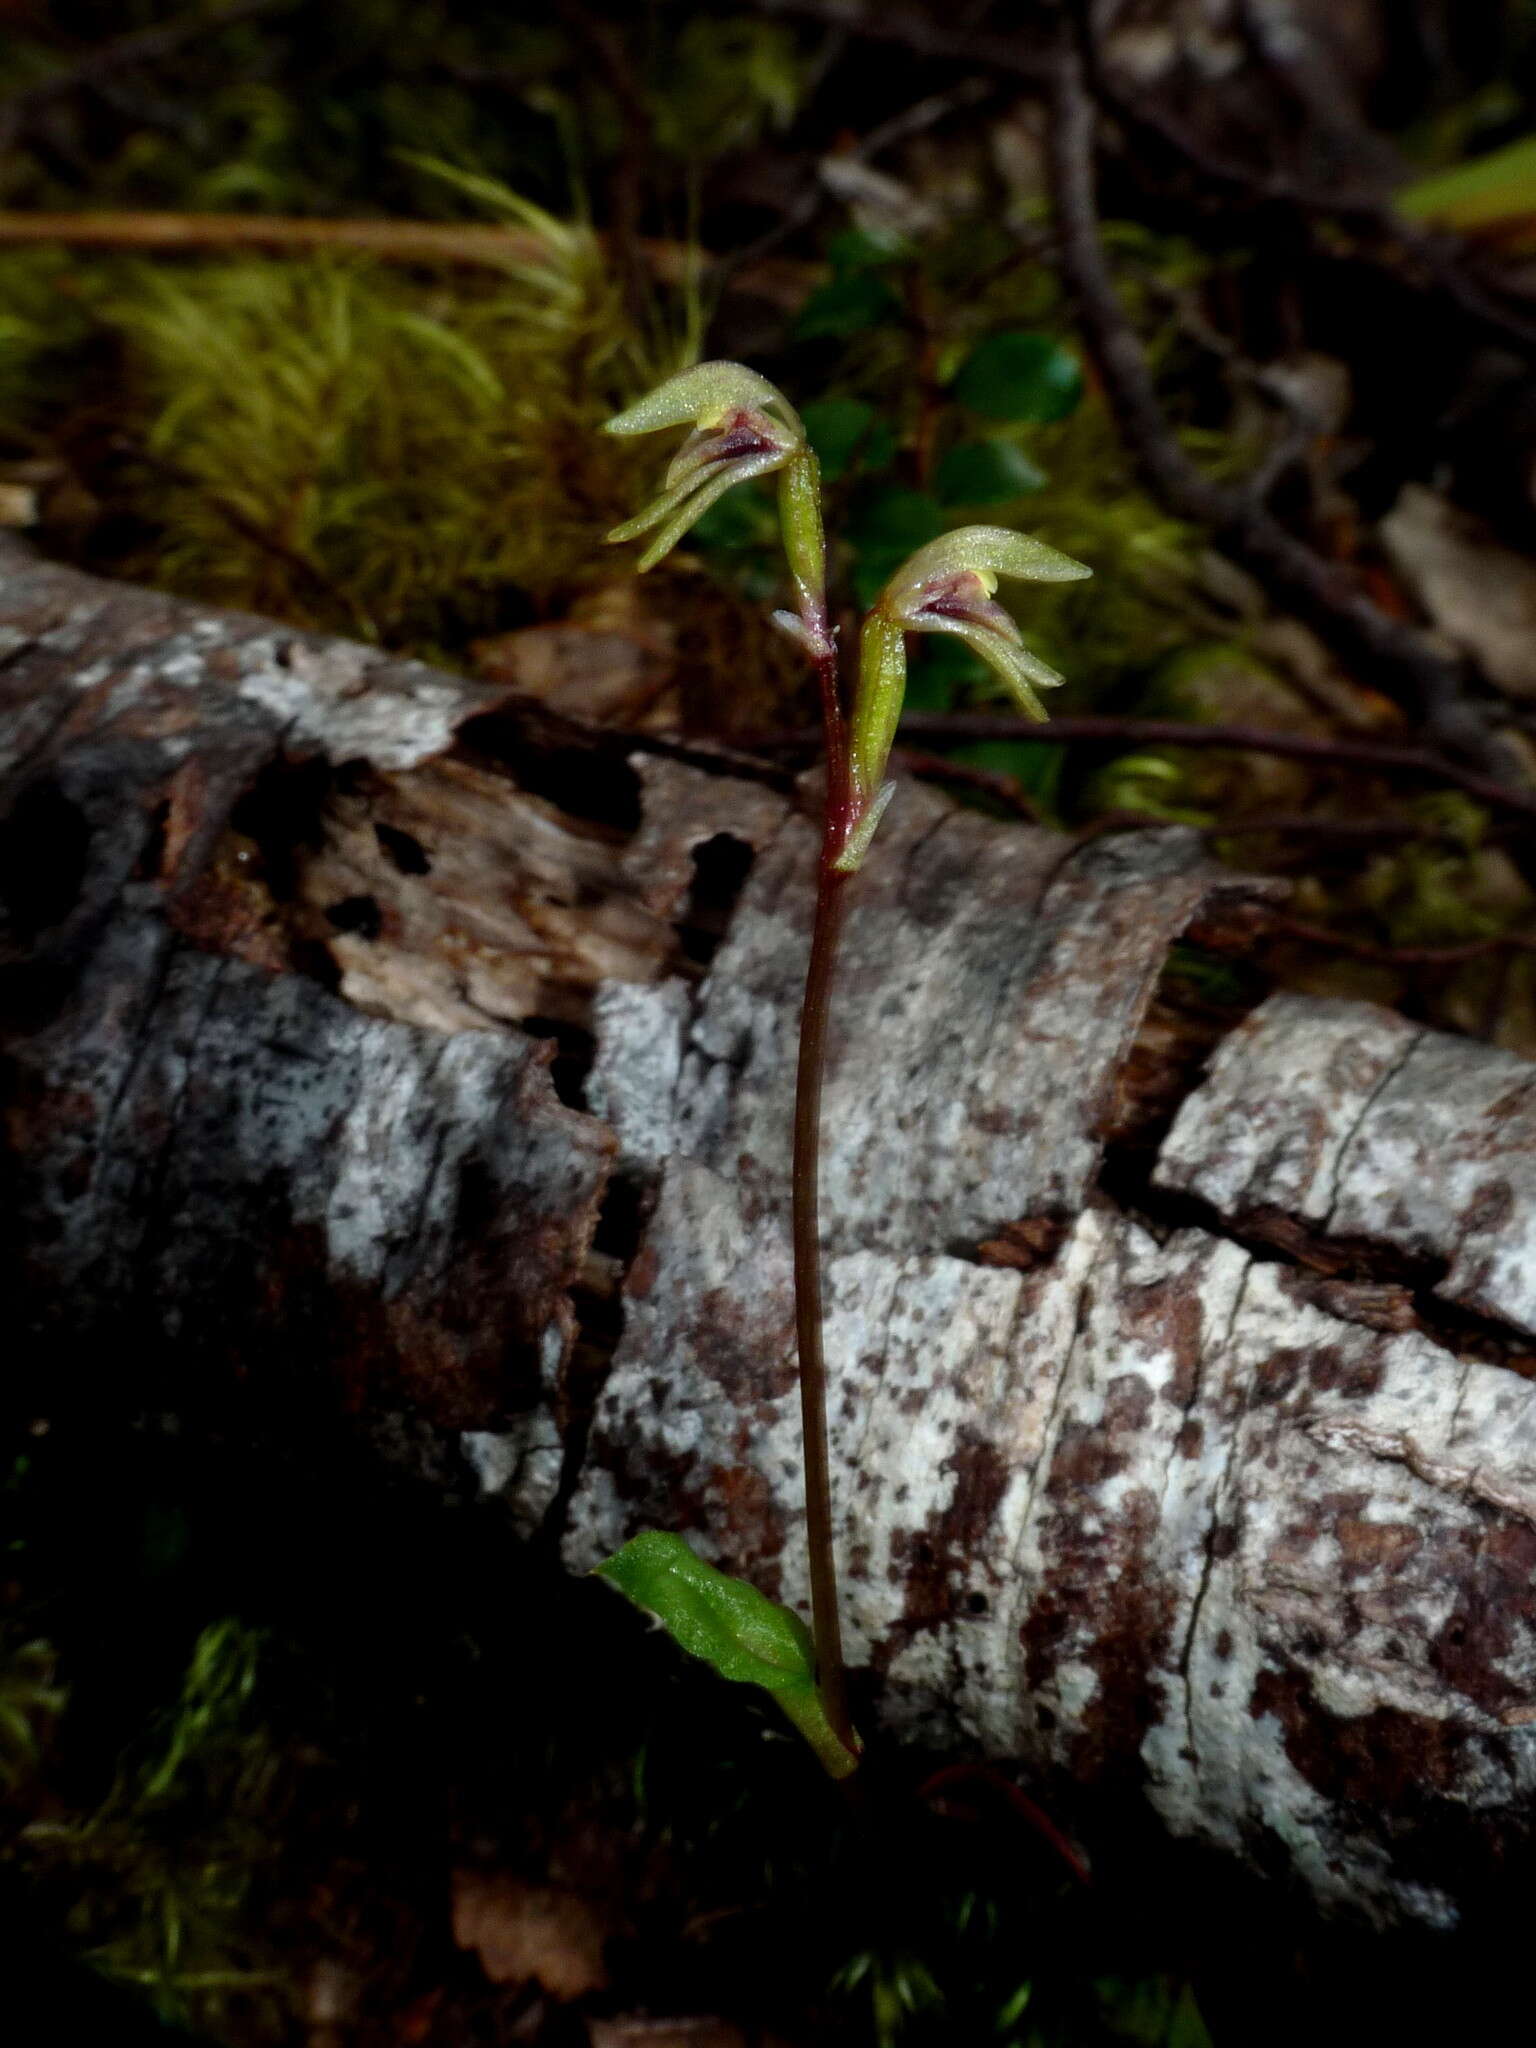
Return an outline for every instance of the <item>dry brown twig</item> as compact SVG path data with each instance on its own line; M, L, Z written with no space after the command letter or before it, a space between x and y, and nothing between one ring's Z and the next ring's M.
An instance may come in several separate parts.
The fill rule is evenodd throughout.
M249 248L277 254L346 251L399 263L500 268L542 260L548 251L533 231L493 224L424 222L374 218L328 219L262 215L80 210L56 212L0 211L0 246L53 245L166 255ZM820 265L767 257L732 273L733 289L790 309L796 308L825 273ZM643 237L639 248L650 271L665 284L690 280L699 257L685 242Z

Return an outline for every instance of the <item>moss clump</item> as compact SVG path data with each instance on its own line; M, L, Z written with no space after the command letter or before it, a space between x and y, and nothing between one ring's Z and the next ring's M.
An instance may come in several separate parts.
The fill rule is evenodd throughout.
M165 2021L256 2042L286 2038L291 2022L289 1991L265 1932L264 1896L275 1892L289 1779L294 1775L262 1723L257 1692L263 1637L236 1619L205 1626L194 1645L177 1700L135 1756L122 1763L106 1796L94 1810L68 1819L47 1811L24 1826L11 1853L33 1893L56 1914L84 1959L106 1976L140 1990Z
M686 332L658 339L635 330L594 233L503 197L502 205L537 248L502 274L445 286L353 261L215 263L183 275L141 269L107 312L129 348L129 371L144 422L140 507L158 529L139 568L175 588L427 651L496 625L510 587L541 606L592 581L594 543L630 497L633 453L593 430L631 390L684 356Z

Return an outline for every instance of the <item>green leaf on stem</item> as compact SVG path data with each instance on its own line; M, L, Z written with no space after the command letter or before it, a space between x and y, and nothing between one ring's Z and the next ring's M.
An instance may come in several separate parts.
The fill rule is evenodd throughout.
M1065 419L1076 409L1083 392L1083 375L1078 357L1047 335L1012 330L991 336L977 344L959 369L952 387L953 396L966 407L991 419L1051 423Z
M814 1652L808 1629L792 1611L774 1604L747 1582L732 1578L697 1557L679 1535L651 1530L635 1537L595 1570L635 1605L655 1616L682 1649L706 1662L729 1681L755 1683L770 1692L833 1778L847 1776L859 1761L838 1736L826 1714L816 1682Z
M1394 194L1394 205L1406 217L1460 232L1528 222L1536 215L1536 136L1525 136L1492 152L1404 185Z

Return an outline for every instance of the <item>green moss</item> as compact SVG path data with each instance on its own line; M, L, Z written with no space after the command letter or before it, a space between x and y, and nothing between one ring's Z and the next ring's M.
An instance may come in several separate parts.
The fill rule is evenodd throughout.
M545 214L484 181L474 191L536 239L536 253L497 272L437 278L351 258L78 265L28 252L0 261L13 339L1 416L14 445L38 430L87 342L104 349L111 388L94 390L130 457L111 477L115 511L130 515L134 542L109 566L200 597L429 652L451 652L496 623L513 590L542 608L605 574L599 539L632 499L634 451L593 431L609 411L693 348L690 300L680 292L637 327L590 228Z
M520 208L543 253L501 277L445 289L354 262L212 264L184 277L144 272L114 307L147 425L141 501L159 529L142 569L175 588L426 650L495 623L501 594L512 585L542 605L591 581L594 544L630 498L631 453L592 430L654 368L623 315L613 278L590 231Z
M235 1619L210 1624L197 1638L177 1700L136 1755L125 1761L101 1805L80 1819L36 1819L24 1830L15 1853L38 1896L54 1905L83 1957L106 1976L139 1988L165 2020L244 2040L281 2040L291 2029L290 2001L258 1900L274 1888L290 1772L260 1719L257 1678L263 1638Z

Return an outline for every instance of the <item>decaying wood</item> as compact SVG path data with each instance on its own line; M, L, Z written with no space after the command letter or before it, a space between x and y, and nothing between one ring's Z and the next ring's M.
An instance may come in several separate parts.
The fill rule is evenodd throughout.
M1144 1797L1169 1826L1379 1919L1449 1922L1530 1860L1536 1757L1535 1127L1530 1066L1364 1006L1277 996L1226 1035L1202 1077L1147 1017L1170 945L1187 930L1240 932L1255 891L1177 830L1075 844L904 788L859 888L826 1111L833 1459L864 1718L938 1747L1022 1763L1068 1819ZM782 786L650 755L629 768L596 734L541 739L496 689L0 555L0 871L8 922L0 979L16 1241L9 1297L28 1399L90 1368L128 1399L146 1345L195 1414L235 1388L281 1388L288 1428L340 1407L442 1487L477 1485L528 1527L560 1528L571 1566L658 1521L792 1601L803 1597L786 1192L790 1067L815 855L811 808ZM581 1304L619 1277L622 1325L607 1365ZM591 1059L551 1084L549 1031ZM640 1225L591 1248L603 1202Z
M589 1245L613 1142L604 1128L554 1099L546 1045L522 1035L435 1031L362 1011L290 967L305 938L286 927L262 870L260 809L328 763L364 764L385 783L440 757L464 720L496 708L501 693L370 652L93 581L13 555L6 557L0 623L5 808L3 886L8 929L0 976L15 1227L7 1302L24 1375L44 1383L69 1358L123 1396L128 1360L156 1360L158 1385L279 1384L300 1401L461 1430L500 1424L499 1470L519 1474L519 1514L531 1524L554 1494L561 1458L553 1397L575 1325L569 1294ZM288 823L291 860L314 829L313 868L341 859L349 812L342 791L329 835L302 803ZM536 854L497 869L494 843L478 856L511 905L535 895ZM406 1010L420 1010L441 979L441 953L426 946Z

